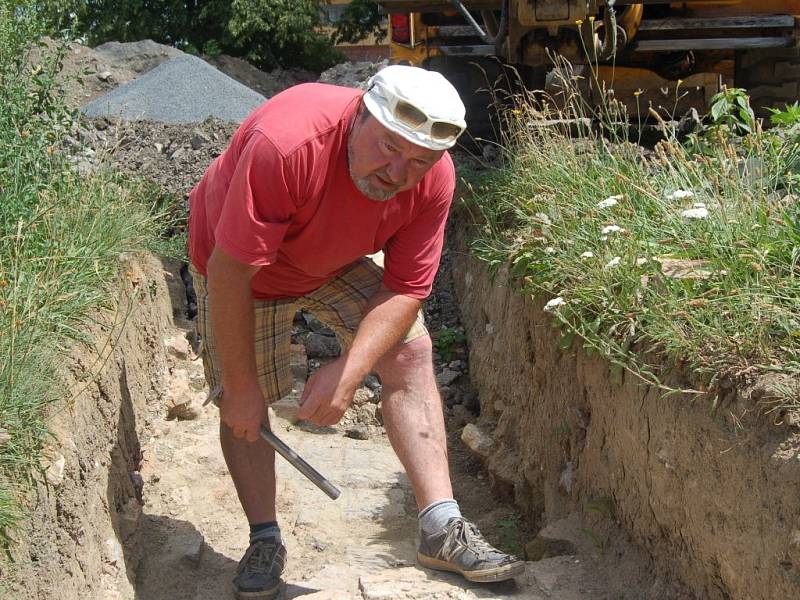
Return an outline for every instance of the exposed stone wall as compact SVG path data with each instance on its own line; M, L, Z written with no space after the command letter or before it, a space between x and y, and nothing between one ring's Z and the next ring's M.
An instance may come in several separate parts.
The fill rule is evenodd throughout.
M800 429L779 422L752 398L745 400L742 393L729 393L722 404L713 409L709 397L666 396L628 376L614 384L607 362L576 347L560 349L560 333L542 307L547 298L532 300L521 297L504 274L492 281L481 263L470 256L463 237L464 227L452 227L458 239L453 276L470 345L470 375L481 396L481 425L494 434L494 445L487 463L495 483L512 492L519 506L543 525L588 507L612 513L665 572L682 580L701 597L769 599L800 597Z
M53 407L49 423L54 438L47 444L47 486L41 485L30 499L31 518L16 535L18 540L13 550L13 562L2 564L2 579L9 597L18 600L45 598L73 599L133 597L133 583L140 554L138 527L141 516L141 481L136 470L141 460L140 439L162 391L167 366L163 336L172 311L162 266L155 258L147 257L140 261L126 258L121 263L119 284L120 294L115 307L96 316L99 323L91 333L97 347L76 346L73 358L62 366L65 402Z

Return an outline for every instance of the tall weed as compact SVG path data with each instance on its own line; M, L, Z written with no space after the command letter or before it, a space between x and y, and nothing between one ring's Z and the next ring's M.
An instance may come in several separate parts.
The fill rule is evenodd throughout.
M89 176L75 173L63 149L62 138L76 127L77 115L68 109L54 80L65 50L62 46L44 53L40 40L45 27L36 2L0 0L0 221L0 433L0 543L9 543L13 529L23 516L25 491L41 474L40 456L47 437L46 406L64 396L56 375L56 366L71 341L83 339L84 325L96 309L109 305L121 252L140 252L157 237L160 229L159 214L150 210L151 193L104 168Z
M619 367L670 392L677 388L667 372L687 375L679 389L699 393L714 389L724 378L740 381L768 371L800 376L800 205L797 194L798 131L780 126L764 132L757 123L734 121L749 113L741 91L720 97L727 105L717 107L709 122L683 143L662 119L664 139L650 150L627 140L637 139L623 106L608 95L598 108L589 106L578 92L575 75L561 64L562 95L544 102L524 97L510 113L501 165L468 180L471 193L465 200L480 227L472 245L475 254L495 268L506 264L525 292L549 302L544 306L564 329L565 343L577 337L587 349L598 351Z

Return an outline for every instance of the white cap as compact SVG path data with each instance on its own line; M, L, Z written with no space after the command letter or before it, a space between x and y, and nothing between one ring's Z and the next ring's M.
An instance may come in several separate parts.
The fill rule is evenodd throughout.
M438 72L430 71L421 68L401 65L392 65L384 68L369 79L364 97L364 103L374 118L387 128L415 144L435 150L443 150L451 147L455 144L456 138L446 140L436 139L430 136L430 127L413 128L396 119L391 109L395 104L397 98L404 100L418 109L434 121L442 121L458 126L463 130L466 126L465 119L465 108L456 90L450 82Z

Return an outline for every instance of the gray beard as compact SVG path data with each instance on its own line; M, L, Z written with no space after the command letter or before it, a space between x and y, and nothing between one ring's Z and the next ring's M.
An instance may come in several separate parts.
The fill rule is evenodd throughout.
M375 201L384 202L395 196L396 192L377 188L370 183L367 177L363 178L358 178L354 175L352 166L353 162L352 133L348 140L348 168L351 179L357 188L368 198Z

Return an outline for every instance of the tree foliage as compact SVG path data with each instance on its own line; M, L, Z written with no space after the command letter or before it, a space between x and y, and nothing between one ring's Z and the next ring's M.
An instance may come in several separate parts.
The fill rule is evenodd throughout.
M331 40L319 31L320 21L319 9L317 0L125 0L48 0L53 18L72 12L77 20L77 33L86 37L89 44L94 45L113 40L122 42L149 39L174 46L190 52L216 54L221 52L245 58L261 69L268 70L278 67L300 67L321 71L342 59L333 48Z
M352 0L346 8L337 24L336 30L333 35L333 43L348 42L355 43L363 40L373 34L378 42L382 41L387 32L378 3L374 0Z

